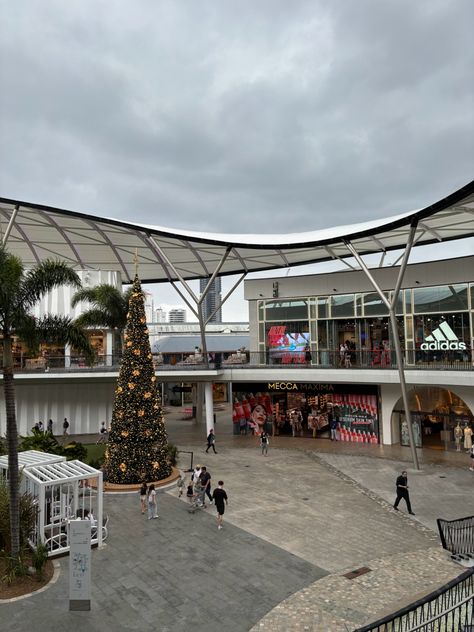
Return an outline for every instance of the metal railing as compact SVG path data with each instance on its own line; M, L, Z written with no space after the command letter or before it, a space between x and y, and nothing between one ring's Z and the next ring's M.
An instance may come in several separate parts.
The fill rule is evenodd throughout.
M472 632L474 628L474 569L469 569L440 588L406 607L392 614L363 627L358 628L353 632Z
M292 370L318 368L333 370L337 369L392 370L397 369L394 353L389 350L379 351L355 350L343 357L338 350L323 350L310 352L299 351L289 352L259 351L248 351L208 353L208 366L210 370L249 368L279 368ZM116 355L97 355L91 367L83 356L48 355L34 358L18 354L14 354L15 372L69 372L89 370L102 371L117 371L122 356ZM474 360L463 354L452 352L430 356L425 353L408 351L405 355L405 370L429 370L474 371ZM164 370L189 371L202 370L206 365L203 356L190 353L176 353L172 354L153 354L155 368ZM2 357L0 353L0 370L2 365Z
M474 554L474 516L469 516L464 518L453 520L437 519L437 523L442 547L455 555Z

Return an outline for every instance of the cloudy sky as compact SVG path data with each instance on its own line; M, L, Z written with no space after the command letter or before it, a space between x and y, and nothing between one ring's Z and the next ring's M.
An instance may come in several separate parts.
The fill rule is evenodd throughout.
M2 23L0 42L0 134L3 158L0 173L0 195L106 216L180 228L232 232L295 232L391 215L429 204L473 179L473 43L474 3L470 0L198 0L73 1L0 0Z

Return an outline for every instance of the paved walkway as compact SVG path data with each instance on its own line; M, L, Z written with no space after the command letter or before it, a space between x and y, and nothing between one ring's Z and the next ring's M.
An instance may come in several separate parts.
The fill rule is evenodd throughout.
M174 490L159 495L160 520L148 521L140 514L137 495L107 495L104 509L110 514L108 546L93 552L93 600L91 613L70 613L67 609L67 558L62 559L59 581L42 594L1 606L2 621L8 621L8 629L20 631L33 629L41 632L67 630L160 631L287 631L344 632L391 611L458 575L463 570L448 560L433 529L436 516L458 517L474 513L472 497L472 474L464 464L465 455L437 466L425 457L422 472L415 472L405 460L406 455L400 447L381 457L381 446L335 445L329 442L283 438L272 439L268 458L262 456L253 437L232 437L227 427L217 421L218 455L204 453L202 430L194 424L171 417L168 425L170 438L182 450L194 451L194 461L208 466L214 482L223 477L230 499L224 530L217 531L213 508L191 515ZM402 469L408 469L415 517L393 510L395 475ZM351 581L343 575L364 565L371 571ZM183 468L189 464L189 455L182 453Z

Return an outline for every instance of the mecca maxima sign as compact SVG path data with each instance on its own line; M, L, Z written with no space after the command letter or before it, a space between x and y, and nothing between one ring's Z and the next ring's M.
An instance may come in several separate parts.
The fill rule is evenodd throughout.
M446 321L443 321L431 334L425 338L425 342L420 345L421 350L466 350L466 345L464 342L460 341L452 329Z

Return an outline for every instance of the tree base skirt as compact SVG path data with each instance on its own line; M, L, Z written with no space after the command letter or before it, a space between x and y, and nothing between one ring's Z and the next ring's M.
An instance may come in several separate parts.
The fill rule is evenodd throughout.
M141 483L129 484L118 484L106 482L104 485L104 492L128 492L137 491L141 488ZM172 467L172 471L171 475L165 478L158 481L147 481L147 485L153 484L155 485L155 489L165 487L178 480L180 476L180 473L177 467Z

